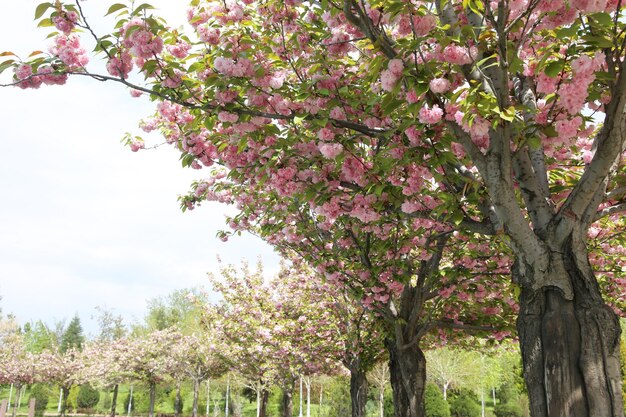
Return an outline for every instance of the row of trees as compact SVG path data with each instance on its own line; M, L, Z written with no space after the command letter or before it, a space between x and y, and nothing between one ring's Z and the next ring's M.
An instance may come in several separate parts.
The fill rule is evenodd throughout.
M25 61L9 54L0 68L15 68L13 85L28 88L64 83L70 74L118 82L158 102L155 118L144 123L144 130L158 130L182 152L183 165L196 168L218 166L181 201L189 209L207 199L235 204L240 213L229 221L235 232L253 231L285 253L295 253L326 276L326 280L378 315L389 358L396 413L403 417L422 417L426 367L423 350L433 333L448 338L458 329L489 331L498 339L510 332L510 312L515 312L533 417L623 415L619 355L620 329L616 313L622 310L625 281L617 275L625 266L623 239L625 199L624 175L626 80L623 9L620 1L466 1L324 0L311 2L274 0L192 1L188 15L189 31L183 35L152 13L150 4L116 3L107 11L116 20L110 34L95 34L79 2L42 3L35 14L41 26L55 27L55 44L49 53L37 52ZM89 72L81 33L95 40L95 51L106 59L108 75ZM134 151L144 147L140 139L129 136L128 143ZM510 272L519 295L519 306L506 276ZM146 83L129 77L136 67Z
M368 374L387 357L384 346L384 322L332 285L325 283L301 262L284 267L279 275L267 281L259 264L257 269L225 267L220 278L211 278L213 289L221 295L221 301L215 305L208 303L206 294L198 291L175 293L167 300L152 300L144 327L136 325L129 335L118 317L102 309L99 318L101 330L98 339L85 342L78 317L74 318L57 341L47 336L41 322L27 325L21 332L15 327L4 330L0 352L0 384L13 384L18 392L23 385L39 382L57 384L61 389L61 414L65 413L71 387L87 384L112 391L111 416L116 412L118 387L123 383L142 383L149 387L149 414L153 417L157 385L168 381L176 386L179 399L182 382L191 382L193 395L192 416L198 416L199 385L210 378L217 378L229 371L240 375L256 395L258 416L266 416L270 390L274 387L280 388L282 395L281 409L284 416L292 416L294 391L298 382L304 383L309 410L312 378L322 375L349 373L352 416L364 416L369 392ZM376 384L381 395L389 376L388 372ZM446 392L451 383L433 375ZM486 381L485 388L498 385Z

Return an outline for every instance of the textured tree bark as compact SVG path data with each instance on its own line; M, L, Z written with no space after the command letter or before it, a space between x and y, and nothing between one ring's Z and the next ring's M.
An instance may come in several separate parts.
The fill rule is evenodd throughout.
M351 375L350 382L350 392L352 408L351 415L353 417L365 417L366 413L366 407L369 385L366 376L366 374L362 369L358 368L359 369L350 370Z
M426 360L423 353L416 343L402 349L398 347L395 341L388 340L386 343L390 357L389 364L394 406L394 413L395 417L425 417L425 412L423 398L426 380Z
M293 417L293 386L283 388L282 403L282 417Z
M532 417L593 417L597 416L620 417L624 416L619 363L620 326L616 315L603 301L594 274L588 261L586 247L579 245L575 249L570 238L561 251L550 253L552 269L546 273L566 275L549 281L556 282L566 278L571 283L573 290L573 299L568 301L561 290L547 286L536 288L524 284L535 282L536 277L530 276L532 268L527 265L520 267L518 259L513 271L514 279L521 284L520 311L517 324L520 339L526 384L528 389Z
M262 388L261 393L259 409L259 417L266 417L268 416L267 412L267 408L269 401L269 396L270 392L265 388Z
M119 388L119 384L115 384L113 388L112 401L111 406L110 417L115 417L116 413L117 399Z

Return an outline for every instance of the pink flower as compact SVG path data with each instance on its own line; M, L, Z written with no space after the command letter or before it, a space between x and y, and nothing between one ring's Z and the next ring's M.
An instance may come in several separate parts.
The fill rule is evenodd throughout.
M343 150L343 146L338 143L323 143L319 145L319 149L321 153L325 158L329 159L333 159L339 155Z
M443 115L443 111L438 105L434 105L431 109L426 105L420 109L418 117L420 122L426 124L436 124L442 119Z
M435 93L444 93L449 90L449 89L451 85L450 81L444 78L436 78L432 80L431 80L429 84L430 90Z
M239 117L237 114L224 111L222 111L218 113L218 118L221 122L236 123Z
M323 128L318 131L317 135L320 140L327 141L334 139L335 135L332 129L328 128Z

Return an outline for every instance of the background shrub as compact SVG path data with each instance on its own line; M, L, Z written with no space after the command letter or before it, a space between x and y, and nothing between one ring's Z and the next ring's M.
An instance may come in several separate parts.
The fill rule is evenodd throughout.
M468 389L462 389L452 393L449 397L451 416L456 417L478 417L481 413L481 407L478 401L476 394L472 391Z
M425 413L426 417L451 417L449 404L444 400L443 395L439 388L435 384L431 383L427 383L424 395L425 409Z

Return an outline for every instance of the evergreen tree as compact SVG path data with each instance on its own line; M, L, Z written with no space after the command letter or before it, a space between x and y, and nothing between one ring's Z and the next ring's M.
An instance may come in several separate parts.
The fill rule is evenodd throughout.
M82 346L85 340L83 333L82 327L78 315L75 315L64 332L62 338L60 347L60 351L64 353L71 348L75 348L82 351Z

